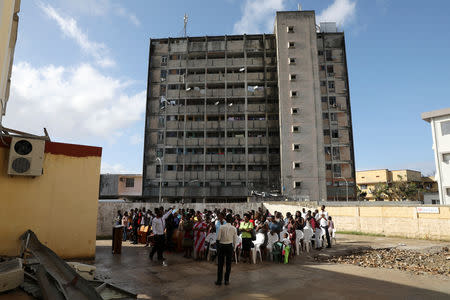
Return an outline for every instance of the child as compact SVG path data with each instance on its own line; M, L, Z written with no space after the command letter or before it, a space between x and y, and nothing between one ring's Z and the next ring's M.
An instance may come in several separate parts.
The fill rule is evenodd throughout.
M289 234L286 232L285 234L284 232L283 238L281 242L283 243L283 248L284 264L287 264L288 262L289 255L291 243L289 238Z

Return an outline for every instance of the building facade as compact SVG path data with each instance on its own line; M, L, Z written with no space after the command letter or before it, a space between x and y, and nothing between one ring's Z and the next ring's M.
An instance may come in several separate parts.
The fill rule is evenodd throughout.
M129 196L136 197L140 198L142 191L142 174L100 174L100 180L99 199L112 199L125 198Z
M5 114L7 102L9 97L11 72L13 63L14 53L17 37L18 23L19 19L18 14L20 10L20 0L2 0L0 4L0 123L1 125L2 118Z
M151 39L150 44L143 177L143 197L157 199L161 188L162 197L171 201L245 201L253 192L275 193L299 200L344 200L348 190L350 198L354 197L354 172L353 143L344 35L333 27L325 32L317 32L314 11L277 12L273 34L191 37Z
M439 196L440 204L449 205L450 203L450 108L422 113L422 119L430 123L432 132L434 156L436 167L436 173L435 177L438 184Z

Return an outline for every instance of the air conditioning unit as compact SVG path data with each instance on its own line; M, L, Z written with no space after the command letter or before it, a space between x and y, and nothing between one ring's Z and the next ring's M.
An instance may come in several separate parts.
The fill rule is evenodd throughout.
M8 175L27 176L41 176L43 173L43 165L45 145L45 140L24 138L18 137L13 137L11 140L8 165Z

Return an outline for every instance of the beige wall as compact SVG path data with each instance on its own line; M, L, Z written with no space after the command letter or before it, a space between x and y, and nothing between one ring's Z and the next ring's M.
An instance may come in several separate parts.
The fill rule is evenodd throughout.
M450 241L450 206L432 206L439 208L439 214L431 214L417 213L416 206L398 206L388 205L384 206L346 205L333 206L329 205L326 209L333 218L336 227L338 231L354 231L367 233L382 234L388 236L396 236L414 238L441 240L446 240ZM319 208L313 204L297 203L280 203L272 202L263 204L270 212L279 211L284 214L288 211L292 213L304 207ZM419 205L419 207L426 207L426 205Z
M133 176L123 175L119 175L118 190L118 195L123 196L140 196L142 193L142 175ZM126 178L134 178L134 186L132 187L126 187Z
M14 256L19 254L19 236L29 229L34 231L42 243L49 247L63 258L91 258L95 256L96 225L97 213L101 148L46 142L46 151L43 165L44 175L36 177L8 176L7 171L9 148L0 143L0 196L2 207L0 211L0 255Z

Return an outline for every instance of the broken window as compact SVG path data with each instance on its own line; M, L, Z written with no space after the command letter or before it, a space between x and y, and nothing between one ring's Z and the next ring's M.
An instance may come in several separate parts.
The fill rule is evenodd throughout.
M337 114L335 113L330 113L330 120L333 121L337 121Z
M328 65L327 68L327 72L330 77L330 74L334 74L334 69L333 65Z
M332 51L330 50L326 50L325 54L327 62L328 61L332 61Z
M161 66L166 66L167 64L168 57L164 55L165 56L161 56Z
M330 130L328 129L326 129L322 132L324 132L324 136L329 136L330 134Z
M335 96L331 96L327 99L329 99L329 104L334 107L336 106L336 98Z
M332 138L339 138L339 131L337 130L332 130L331 134L332 132Z

